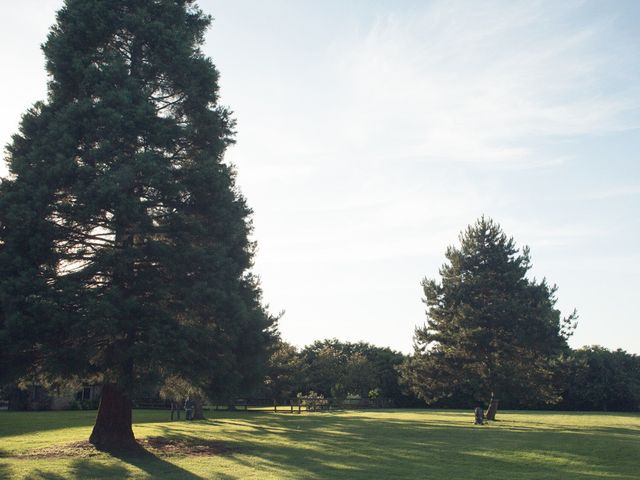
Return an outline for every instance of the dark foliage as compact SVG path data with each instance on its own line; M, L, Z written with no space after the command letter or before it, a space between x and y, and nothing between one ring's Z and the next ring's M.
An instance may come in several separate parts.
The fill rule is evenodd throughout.
M497 223L483 217L460 235L460 247L450 246L446 252L447 261L440 269L441 281L426 279L422 282L427 308L427 324L415 330L415 353L402 368L404 381L414 393L429 403L442 402L450 398L470 406L476 401L489 402L491 398L505 400L515 406L525 406L540 402L555 402L559 400L560 388L557 365L560 354L568 351L567 339L575 326L575 313L563 320L555 306L556 287L527 278L530 263L528 247L518 251L513 239L506 236Z
M398 382L399 375L397 369L405 359L404 355L388 348L378 347L363 342L353 343L333 340L317 341L299 351L292 345L282 342L272 355L264 395L279 399L286 399L294 397L299 393L305 394L312 391L327 397L344 398L348 395L364 397L381 397L392 400L394 405L401 406L416 405L416 399L404 394Z
M567 362L565 390L563 394L563 400L557 408L568 410L632 411L640 411L640 357L620 349L614 351L598 346L590 346L573 351Z
M66 0L43 48L50 77L48 101L37 103L23 116L20 129L7 149L11 177L0 184L0 373L4 382L27 374L55 382L72 378L113 385L126 397L169 376L179 377L207 392L242 389L260 380L275 320L264 311L257 279L250 272L254 247L250 239L250 210L235 184L233 167L222 160L226 147L232 142L234 125L227 110L218 104L218 72L199 47L210 21L190 0Z

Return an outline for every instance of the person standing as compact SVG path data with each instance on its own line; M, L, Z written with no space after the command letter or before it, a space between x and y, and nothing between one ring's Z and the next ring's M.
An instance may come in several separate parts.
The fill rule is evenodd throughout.
M184 405L186 416L186 420L190 420L189 421L193 420L193 412L194 404L190 397L187 397L185 401L185 405Z

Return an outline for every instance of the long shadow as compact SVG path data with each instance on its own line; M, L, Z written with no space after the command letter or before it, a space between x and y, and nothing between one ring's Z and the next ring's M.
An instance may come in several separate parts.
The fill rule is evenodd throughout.
M185 439L218 439L239 453L228 457L228 461L269 475L311 479L434 478L465 478L503 480L536 480L542 478L561 478L568 480L608 478L622 480L638 479L637 470L634 463L640 448L640 436L637 428L616 426L612 427L601 426L581 429L568 426L505 421L482 427L472 427L472 415L460 414L459 419L430 417L418 420L395 417L391 414L376 416L352 416L339 413L294 415L266 413L247 414L219 412L208 421L202 422L203 428L193 428L194 424L175 423L159 426L163 436ZM142 470L153 478L175 478L200 479L195 475L146 451L142 455L112 454L119 460ZM95 462L85 462L83 471L77 465L74 478L101 478L102 472ZM127 472L122 472L107 478L126 478Z
M57 480L80 479L123 479L127 478L131 475L126 468L118 465L107 465L94 461L84 459L74 461L71 465L68 473L64 475L44 471L39 469L30 474L30 478L37 480Z
M93 410L78 411L46 411L28 412L0 411L0 438L4 437L69 428L84 427L91 427L95 422L97 411ZM163 422L169 419L169 413L163 410L133 410L134 424Z
M271 473L284 472L303 478L361 479L368 478L468 478L472 472L474 478L506 479L511 478L533 479L544 478L604 478L635 479L633 461L640 449L640 437L633 428L603 427L585 437L585 430L561 428L556 429L514 428L507 425L495 425L475 428L462 422L451 425L450 421L412 421L403 419L346 417L339 415L305 415L297 417L268 415L264 416L218 418L214 422L220 433L231 436L243 452L250 453L253 458L247 459L242 455L234 456L233 461L254 468L257 456L259 468ZM268 436L274 436L274 441L269 441ZM619 438L622 431L626 438Z
M190 480L201 480L203 478L166 461L141 448L137 450L128 452L104 452L123 463L117 464L106 464L98 460L80 459L73 461L68 472L63 475L39 469L30 474L30 478L37 480L61 480L110 479L124 479L138 476L121 464L128 464L136 467L143 471L151 478Z
M305 429L326 429L327 425L334 426L348 427L359 422L383 424L387 426L394 425L401 428L445 427L449 429L467 429L473 422L473 414L465 415L461 413L459 422L452 423L450 418L441 420L433 419L408 420L400 418L387 418L379 419L346 417L339 415L324 414L316 416L312 415L294 416L290 417L283 415L272 415L265 421L266 426L257 424L250 427L265 431L274 430L274 426L284 428L293 421L304 425ZM631 425L626 427L618 425L612 426L590 426L586 424L582 427L578 427L559 424L555 425L550 423L538 422L527 420L525 426L522 421L503 420L492 425L493 428L512 431L532 431L552 433L578 433L588 435L623 435L638 436L640 432L640 426ZM217 419L218 425L231 424L247 426L247 422L237 416L232 419ZM640 415L628 414L629 418L640 419Z
M117 451L109 452L109 454L125 463L132 465L144 471L152 478L164 478L162 479L177 478L187 480L202 480L202 477L196 475L184 469L164 460L141 447L133 451ZM75 477L79 479L86 478L95 478L89 474L92 473L87 471L88 475Z
M103 453L117 459L121 462L134 466L145 472L151 478L195 480L201 480L202 477L196 475L155 455L141 446L133 451L103 451ZM37 480L98 479L124 479L132 476L128 469L121 464L106 464L101 460L77 459L72 462L68 471L64 475L40 469L31 472L29 477ZM10 466L0 462L0 480L11 479ZM0 461L4 458L12 458L12 455L0 448ZM37 426L33 431L42 431L41 426ZM235 477L227 476L229 480ZM19 433L27 433L22 431Z
M11 478L10 473L9 466L1 462L0 463L0 480L3 480Z

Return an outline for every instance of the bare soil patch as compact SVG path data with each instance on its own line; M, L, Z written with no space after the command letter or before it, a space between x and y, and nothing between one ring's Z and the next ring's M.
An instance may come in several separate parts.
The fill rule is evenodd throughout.
M59 445L55 445L14 455L14 458L31 459L63 458L74 457L82 457L82 458L94 456L101 454L94 446L87 441L80 441Z
M192 438L187 439L156 437L147 437L136 441L141 449L128 452L118 452L122 454L137 455L147 455L151 454L161 456L187 455L192 456L209 456L230 455L238 450L222 443L202 439ZM13 455L14 458L31 459L62 458L84 458L104 454L87 441L75 442L38 449L24 453Z
M163 455L188 455L203 456L230 455L238 449L230 447L220 442L194 438L186 439L180 439L160 437L150 437L137 441L141 446L152 453L157 453Z

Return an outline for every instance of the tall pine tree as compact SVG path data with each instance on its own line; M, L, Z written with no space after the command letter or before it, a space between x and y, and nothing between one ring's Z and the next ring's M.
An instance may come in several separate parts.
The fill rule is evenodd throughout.
M179 378L199 391L214 392L247 386L265 360L266 346L273 340L275 319L265 312L257 279L250 274L254 246L250 240L250 210L235 185L233 167L223 161L224 150L233 140L233 123L227 110L218 104L218 71L200 49L210 19L190 0L66 0L43 48L50 77L48 101L35 104L23 117L20 130L7 148L10 177L0 184L0 342L5 379L28 375L52 382L75 380L103 383L102 398L90 442L102 447L133 445L131 398L140 387L160 384L165 378Z
M403 379L418 396L430 403L453 396L489 403L488 418L494 420L499 399L508 399L513 403L524 404L557 401L560 386L555 383L555 363L559 355L568 349L566 341L575 327L576 313L564 319L555 307L555 286L549 286L545 280L538 282L526 276L531 267L528 247L518 250L513 239L506 236L499 225L490 219L483 217L460 234L460 247L450 246L445 253L447 261L440 269L441 281L425 278L422 283L427 309L427 325L416 329L414 340L415 350L413 357L403 366Z

